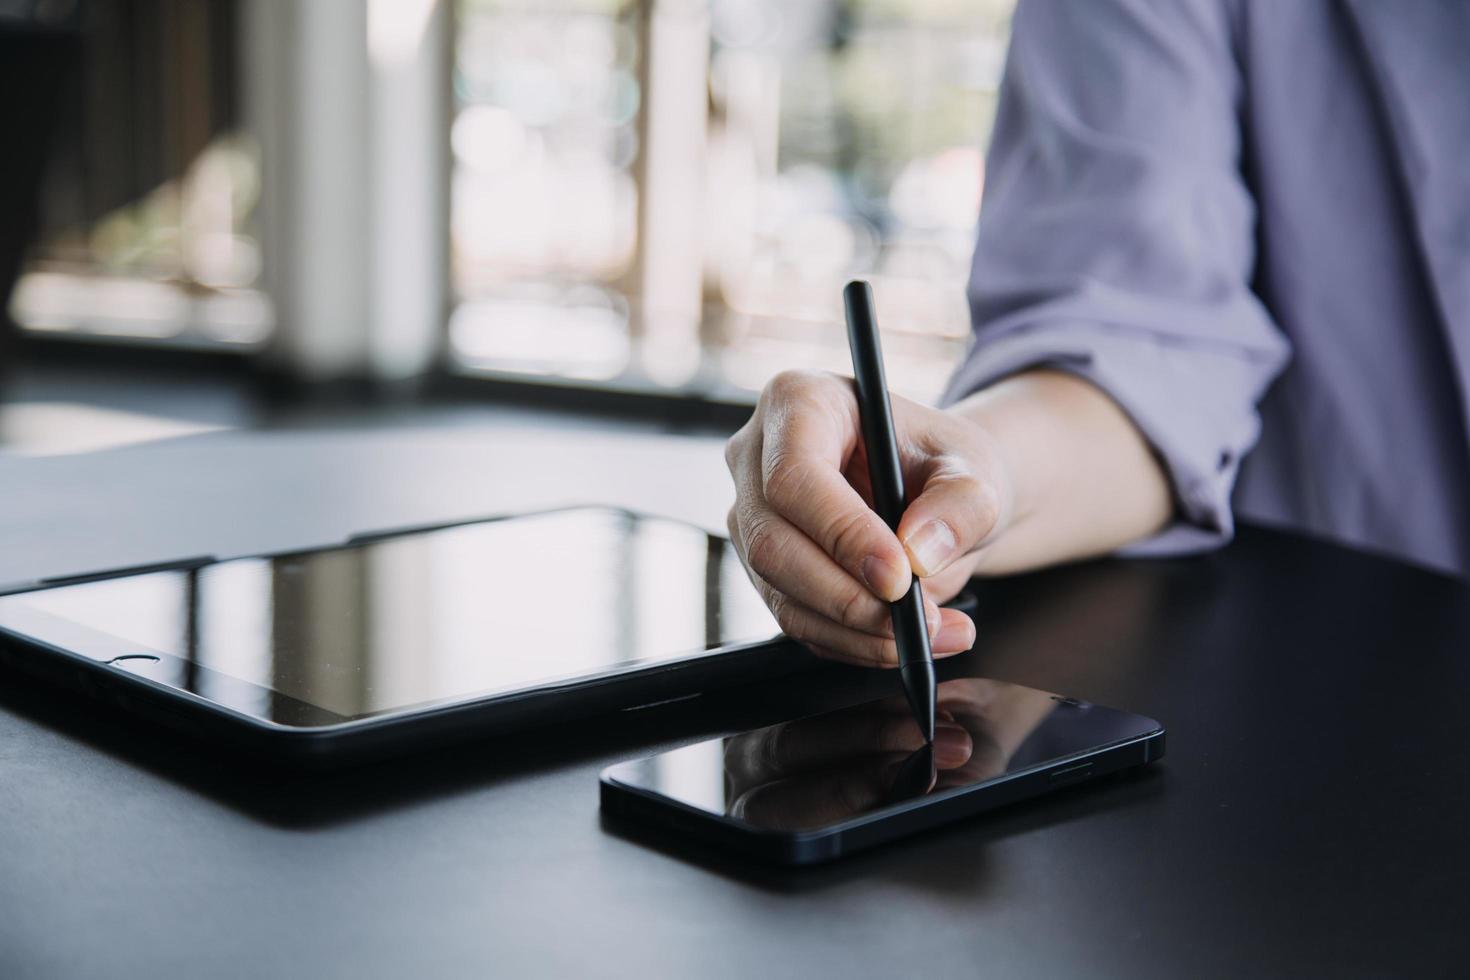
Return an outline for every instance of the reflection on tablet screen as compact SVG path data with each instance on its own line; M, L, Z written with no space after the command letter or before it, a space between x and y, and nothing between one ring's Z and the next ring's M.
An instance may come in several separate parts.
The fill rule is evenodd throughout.
M228 687L231 678L349 718L432 702L525 687L557 678L589 674L636 662L673 659L718 647L767 639L779 632L726 540L680 522L599 509L577 509L441 529L341 548L273 558L232 560L189 570L154 572L0 598L0 626L45 616L102 633L140 650L165 652L181 659L179 685L230 704L208 685ZM269 703L253 707L268 718L274 714Z

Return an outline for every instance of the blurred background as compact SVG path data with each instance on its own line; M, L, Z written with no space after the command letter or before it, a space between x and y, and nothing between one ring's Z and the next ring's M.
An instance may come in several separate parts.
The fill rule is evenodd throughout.
M0 242L0 284L14 278L0 350L7 402L75 403L52 390L143 391L194 407L175 413L190 426L232 423L238 404L211 402L199 386L212 378L265 380L290 391L401 390L552 403L594 398L663 415L738 418L770 375L788 366L849 370L839 289L853 276L873 281L893 389L927 401L935 398L968 337L965 285L1012 0L0 0L0 117L17 137L1 174L10 243ZM0 438L24 444L27 413L10 411ZM115 416L141 406L118 394L108 406Z

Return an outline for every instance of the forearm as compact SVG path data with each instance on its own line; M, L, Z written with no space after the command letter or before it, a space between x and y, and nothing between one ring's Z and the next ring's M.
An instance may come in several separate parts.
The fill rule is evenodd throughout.
M1036 370L1009 378L978 392L948 410L987 433L1008 476L1011 503L1006 528L974 555L976 574L1002 574L1105 553L1156 532L1170 520L1174 507L1168 478L1145 440L1123 410L1097 387L1075 376L1054 370Z

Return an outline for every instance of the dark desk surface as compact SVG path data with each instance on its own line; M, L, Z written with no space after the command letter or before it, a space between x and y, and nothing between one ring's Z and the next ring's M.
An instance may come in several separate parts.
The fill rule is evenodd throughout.
M195 747L5 677L0 700L0 976L910 976L918 956L935 976L1464 976L1470 908L1470 593L1453 581L1317 543L1248 528L1227 552L1188 561L1095 563L981 586L985 605L977 650L951 667L1057 690L1150 714L1170 727L1168 758L1150 774L1083 787L804 874L754 870L699 852L661 850L605 832L598 822L596 772L608 762L863 697L880 678L838 670L419 759L315 780L219 767ZM446 467L506 464L491 435L468 434L437 463L431 439L354 455L342 446L373 437L358 433L275 462L319 469L324 477L277 519L248 502L277 493L269 437L193 440L65 461L0 461L11 507L0 528L0 582L103 557L85 531L103 502L113 502L119 564L152 538L163 549L228 552L220 519L243 508L264 538L314 527L380 512L385 523L446 517L459 500L395 492ZM693 463L701 506L719 512L717 444L669 448ZM82 528L54 525L45 554L25 513L55 516L57 493L91 505ZM177 465L167 491L151 483L164 456ZM598 464L593 451L575 457L583 476ZM343 501L345 487L376 487ZM201 480L218 492L194 499Z

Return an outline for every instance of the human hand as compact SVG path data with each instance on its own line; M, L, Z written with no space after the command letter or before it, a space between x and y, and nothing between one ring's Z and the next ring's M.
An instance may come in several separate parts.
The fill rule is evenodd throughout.
M738 494L728 517L729 535L751 579L783 630L824 657L865 665L897 665L889 604L905 595L915 573L924 581L926 618L935 657L963 653L975 643L974 625L967 615L937 606L957 593L973 572L973 552L1004 531L1013 498L1006 469L992 441L976 423L896 396L890 396L904 480L910 503L895 534L874 511L852 380L819 372L782 372L765 387L751 420L728 441L726 456Z

